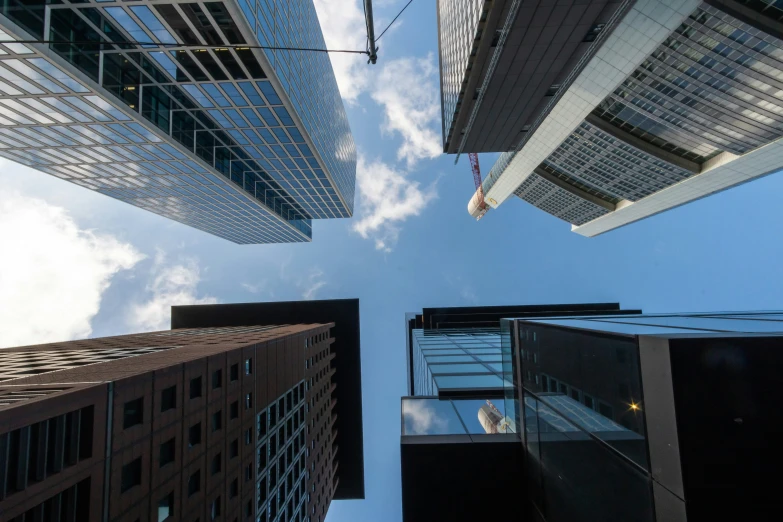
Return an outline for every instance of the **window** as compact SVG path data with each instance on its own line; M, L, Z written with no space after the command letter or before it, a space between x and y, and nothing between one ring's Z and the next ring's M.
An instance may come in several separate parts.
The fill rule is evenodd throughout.
M238 379L239 372L239 368L238 364L232 364L230 368L230 381L237 381Z
M143 420L143 398L139 398L134 400L126 402L124 406L123 428L127 429L138 424L142 424Z
M211 504L211 509L210 507L211 515L211 520L216 520L220 516L221 512L221 499L219 495Z
M190 380L190 399L198 398L202 396L202 380L200 376Z
M214 475L218 473L220 473L222 465L221 453L219 453L213 457L211 464L211 474Z
M170 463L174 462L175 458L175 439L173 438L160 445L160 456L159 454L160 466L161 468Z
M188 495L189 497L200 491L200 470L198 470L191 475L188 480Z
M248 501L246 505L246 509L245 510L246 514L246 518L248 518L252 516L252 502L250 501Z
M234 401L230 406L230 419L234 419L238 418L238 401Z
M158 522L162 522L166 520L174 515L173 507L174 503L174 496L173 491L165 496L159 501L158 510Z
M201 443L201 423L199 422L189 428L188 439L189 447L193 447Z
M250 445L252 441L252 428L249 428L245 430L245 443L246 445Z
M252 373L252 358L249 358L245 360L245 375L251 375Z
M139 457L128 464L122 467L121 476L121 493L123 493L134 487L141 484L141 458Z
M252 464L248 464L245 469L245 478L246 482L251 481L253 477L252 468Z
M222 387L222 369L221 369L214 371L212 375L212 389L217 389Z
M172 409L176 409L176 385L165 389L161 393L161 412L165 412Z
M238 494L238 481L236 478L231 482L230 487L230 498L235 498Z
M212 416L212 432L214 432L222 429L222 411L217 411L219 412L215 412Z
M229 458L234 458L238 456L238 439L234 439L230 444L229 453Z
M252 393L249 393L245 394L245 409L247 410L252 408Z

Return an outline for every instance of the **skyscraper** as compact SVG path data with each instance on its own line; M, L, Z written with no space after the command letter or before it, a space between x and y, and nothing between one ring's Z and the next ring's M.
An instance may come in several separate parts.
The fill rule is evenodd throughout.
M353 140L328 56L324 53L262 49L258 46L325 48L313 1L230 0L195 2L146 0L130 3L51 2L10 0L0 7L0 156L7 158L240 244L310 241L312 236L311 219L350 217L353 211L356 154ZM17 43L30 40L50 43Z
M50 521L65 522L119 521L323 521L332 498L363 498L362 445L337 445L337 427L351 427L361 440L361 394L345 405L336 400L334 391L338 384L360 389L360 375L351 369L359 355L358 337L333 337L336 323L296 324L295 303L268 303L261 306L288 320L286 327L265 323L239 327L195 328L5 349L0 354L0 519L12 522ZM343 319L352 317L354 324L339 326L342 332L358 331L358 302L347 300L336 304ZM335 359L337 354L347 364L343 368Z
M434 378L447 373L463 378L429 396L402 398L401 462L404 521L411 522L437 518L458 521L495 519L582 522L602 520L688 522L765 517L775 508L775 480L770 480L783 460L783 451L771 442L783 433L783 416L773 404L783 343L783 323L780 312L764 312L644 315L630 311L594 309L585 315L548 317L527 313L516 319L511 306L491 339L485 313L480 308L427 310L406 320L410 338L417 339L410 365L425 364ZM502 389L483 387L471 376L493 373L502 381ZM464 323L430 321L435 316L462 316ZM478 327L481 344L469 332ZM413 371L414 389L422 371Z
M782 61L783 33L779 25L783 13L775 3L728 0L634 0L627 2L507 2L488 3L462 44L472 46L472 58L462 59L463 88L451 130L443 127L447 152L503 152L483 182L484 199L494 209L513 195L573 225L573 231L586 236L594 236L779 170L783 134ZM453 75L447 77L444 62L444 24L441 19L441 58L444 105L453 88ZM476 218L483 213L474 194L467 209Z

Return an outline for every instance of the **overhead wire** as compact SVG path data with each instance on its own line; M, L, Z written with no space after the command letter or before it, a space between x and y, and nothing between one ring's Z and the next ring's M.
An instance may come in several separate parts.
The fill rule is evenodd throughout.
M376 39L376 43L394 23L407 8L412 2L414 0L409 0L408 2L400 11L394 18L390 23L381 33Z

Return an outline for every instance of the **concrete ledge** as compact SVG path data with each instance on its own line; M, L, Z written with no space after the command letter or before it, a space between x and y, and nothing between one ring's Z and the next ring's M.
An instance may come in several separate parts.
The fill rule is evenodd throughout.
M572 226L572 231L584 236L593 237L679 206L773 173L783 168L783 137L740 157L722 154L703 164L701 173L633 203L617 207L616 211L579 226Z

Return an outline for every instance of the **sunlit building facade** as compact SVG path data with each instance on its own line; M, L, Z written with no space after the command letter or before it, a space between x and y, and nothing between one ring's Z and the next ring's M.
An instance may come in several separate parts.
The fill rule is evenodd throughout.
M475 365L479 362L460 361L468 355L487 357L481 348L468 341L460 353L454 353L453 340L408 347L426 353L422 359L411 358L412 396L402 398L402 449L403 519L408 522L438 518L460 521L487 518L565 522L612 520L648 522L688 522L763 516L775 509L774 484L768 480L783 459L783 451L759 441L772 440L783 432L783 418L773 402L783 336L783 314L768 312L643 315L633 310L593 310L586 309L571 316L560 308L547 318L529 311L516 319L511 306L496 322L503 389L473 387L471 379L464 379L464 388L437 389L430 397L416 394L419 365ZM415 345L416 329L428 330L430 340L456 333L457 345L471 328L489 330L495 307L425 309L421 315L409 314L407 321ZM434 380L443 372L433 369Z
M449 152L499 152L503 153L482 183L483 194L490 207L495 209L514 196L572 225L573 232L592 237L779 170L783 139L783 31L780 24L782 11L776 2L736 0L638 0L627 2L606 2L595 0L575 6L545 2L503 11L511 27L504 45L491 46L486 30L480 30L475 43L477 63L468 69L464 108L474 117L470 120L460 113L460 122L452 132ZM478 80L495 57L498 65L483 93L470 89ZM476 218L485 211L474 194L467 209ZM497 3L487 11L486 26L492 26Z
M356 154L353 140L328 56L323 53L263 49L259 46L325 48L313 1L282 2L235 0L204 2L145 1L133 2L25 2L10 0L0 8L0 156L31 167L240 244L310 241L313 219L351 217L353 210ZM50 43L17 43L43 40Z
M245 304L231 312L244 317L243 326L206 326L4 349L0 353L0 518L5 522L71 522L128 521L323 522L333 499L364 498L361 404L358 335L358 299L322 302ZM190 307L174 321L221 322L222 309ZM360 396L341 403L335 393L337 383L355 392ZM338 446L338 427L353 430L339 442L356 442ZM317 315L342 321L322 323L312 321ZM349 334L337 339L336 332Z

